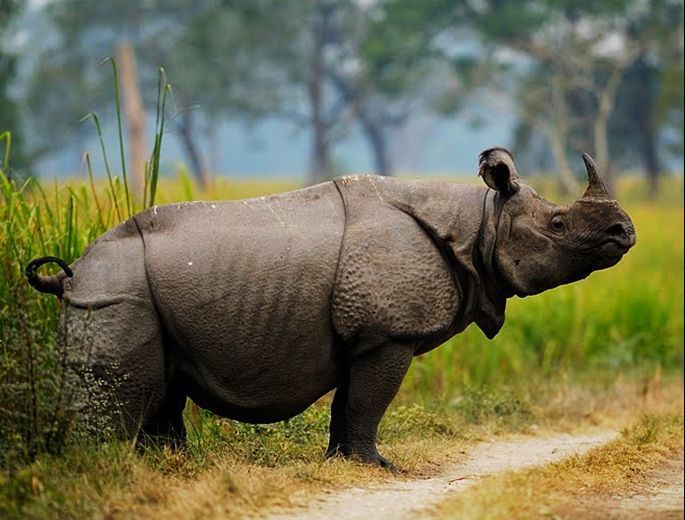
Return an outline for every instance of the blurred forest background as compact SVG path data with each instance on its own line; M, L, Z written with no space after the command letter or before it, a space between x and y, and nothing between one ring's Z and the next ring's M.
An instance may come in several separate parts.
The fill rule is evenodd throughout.
M189 402L184 413L190 441L182 453L152 447L142 453L103 430L88 432L73 415L76 384L68 366L68 339L58 331L60 300L35 293L22 271L31 259L52 254L71 264L99 236L143 208L177 201L239 199L288 190L341 173L371 172L387 175L475 177L478 152L496 144L512 149L522 176L552 200L577 198L586 182L579 153L591 152L606 183L634 220L638 244L618 266L533 298L510 300L505 328L492 342L473 326L428 355L417 357L381 427L381 450L407 470L423 472L460 446L507 432L569 431L602 425L618 428L648 411L653 425L674 424L682 440L684 302L683 262L683 0L0 0L0 431L0 518L221 518L261 512L302 492L363 484L386 477L348 463L321 464L327 433L329 396L288 422L257 426L223 419ZM624 470L630 481L648 470L631 461ZM666 454L662 436L643 437Z
M108 56L116 57L129 167L138 188L153 137L158 68L164 66L173 89L163 158L162 173L186 170L203 187L215 176L283 177L311 183L345 171L368 171L381 174L473 173L478 151L497 143L512 148L522 170L555 174L563 191L578 192L578 152L590 151L611 186L616 171L646 175L652 192L662 176L683 171L683 0L241 0L114 0L0 0L0 130L12 131L11 176L83 176L83 151L98 148L93 126L79 121L91 111L100 114L106 141L115 140L114 90L111 69L100 64Z

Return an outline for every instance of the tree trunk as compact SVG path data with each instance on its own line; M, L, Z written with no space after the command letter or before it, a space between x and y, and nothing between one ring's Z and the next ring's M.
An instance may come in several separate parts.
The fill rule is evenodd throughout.
M576 180L572 169L570 166L566 150L566 139L557 133L553 126L546 126L546 133L553 157L558 170L561 187L565 195L571 195L579 191L579 186Z
M594 142L597 168L599 173L602 177L605 185L611 195L615 195L615 177L611 167L609 155L608 128L609 119L615 105L616 93L628 67L637 58L637 48L626 52L625 56L614 67L605 85L595 92L598 107L596 116L593 125Z
M643 151L646 171L648 179L648 192L650 197L655 197L659 190L659 184L661 173L661 169L657 149L657 133L652 126L648 131L646 129L643 135Z
M145 122L146 116L138 82L135 55L135 51L129 41L125 40L117 47L117 60L119 75L119 81L123 99L124 111L127 129L129 162L128 169L130 173L133 192L141 195L144 185L145 166L147 151L145 139Z
M313 41L310 67L311 73L308 84L309 101L311 110L312 140L312 154L310 166L310 182L317 182L331 176L331 168L328 130L324 112L325 108L324 101L324 66L325 34L326 12L321 0L319 0L316 5L313 21L312 31Z
M615 193L615 181L614 174L610 166L608 138L608 120L609 112L603 114L601 108L593 124L595 158L597 169L609 193L613 196Z
M545 129L559 173L562 189L566 195L570 195L580 190L568 159L567 148L569 137L569 130L571 126L571 118L568 103L567 92L564 79L558 75L553 78L551 87L552 103L553 108L552 113L553 120L551 124L544 123Z
M220 124L218 120L211 120L208 122L207 139L209 150L208 156L209 158L209 167L211 175L215 177L221 174L222 167L221 162Z
M593 132L595 157L594 158L599 172L610 195L615 195L615 181L614 174L610 165L609 153L608 130L609 118L614 105L615 95L618 84L617 73L614 71L606 86L598 95L598 108L596 116L593 123Z
M374 161L375 173L384 176L390 176L392 173L388 155L387 144L387 139L382 127L370 119L362 107L358 107L358 114L363 130L371 149Z
M631 103L634 120L638 133L638 138L640 145L640 150L648 181L649 196L654 196L658 191L660 172L660 163L658 153L658 135L655 125L655 113L656 95L655 89L656 79L656 72L654 67L649 65L643 53L635 63L635 80L637 84L633 102Z
M210 181L209 174L199 148L195 140L195 136L193 124L193 112L187 111L180 116L178 127L181 145L188 160L191 172L193 176L203 190L209 189Z
M351 108L353 113L359 122L372 153L375 171L378 175L388 176L392 175L391 167L389 157L386 133L382 125L378 121L378 119L371 116L363 97L363 93L360 89L352 87L345 79L333 71L329 71L328 75L338 94L346 104Z

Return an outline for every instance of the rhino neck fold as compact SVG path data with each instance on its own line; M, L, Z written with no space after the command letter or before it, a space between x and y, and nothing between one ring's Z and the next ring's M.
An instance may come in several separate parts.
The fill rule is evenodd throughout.
M411 216L425 229L447 254L463 293L463 306L457 318L457 328L463 328L473 320L490 340L497 334L503 325L506 300L506 292L493 260L498 212L496 192L483 187L463 185L449 182L413 181L400 187L399 182L380 182L382 197L389 203Z
M490 340L500 331L504 322L506 301L512 294L498 271L494 256L497 237L497 232L502 206L500 197L495 191L488 189L483 200L481 223L479 234L473 258L478 272L481 273L481 287L482 296L480 300L481 316L475 321Z

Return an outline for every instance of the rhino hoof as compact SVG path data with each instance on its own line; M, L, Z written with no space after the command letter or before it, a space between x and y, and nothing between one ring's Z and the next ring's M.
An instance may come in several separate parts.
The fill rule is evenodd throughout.
M405 471L395 465L383 457L377 454L376 461L371 462L372 464L376 464L385 469L386 469L395 475L399 475L405 473Z
M379 467L386 469L392 473L397 475L405 472L383 457L377 453L369 454L351 453L349 449L343 446L337 446L336 448L328 450L325 455L326 458L340 457L366 464Z

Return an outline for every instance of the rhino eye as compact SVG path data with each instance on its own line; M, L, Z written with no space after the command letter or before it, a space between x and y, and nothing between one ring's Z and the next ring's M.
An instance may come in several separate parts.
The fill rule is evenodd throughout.
M554 217L553 217L551 221L551 225L552 229L556 232L563 232L566 228L566 224L562 216L558 215Z

